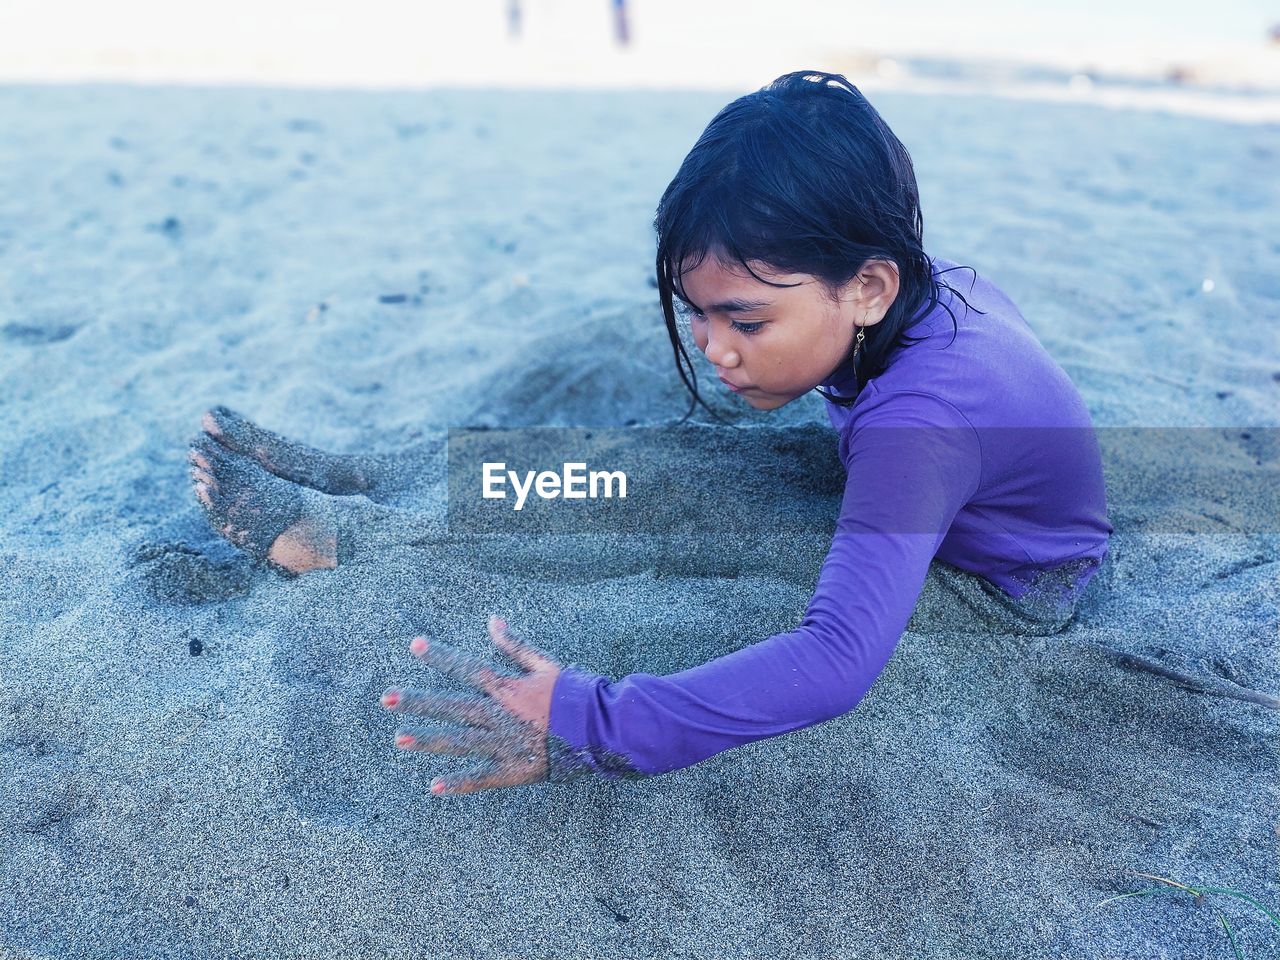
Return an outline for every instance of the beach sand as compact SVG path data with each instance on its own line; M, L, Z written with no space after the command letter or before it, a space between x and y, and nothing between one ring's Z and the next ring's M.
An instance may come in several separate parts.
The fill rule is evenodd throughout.
M874 97L917 162L929 252L973 265L1003 287L1080 388L1103 435L1115 527L1111 555L1064 632L1043 637L1003 631L932 574L917 617L867 698L847 716L646 781L584 781L433 799L429 781L465 761L394 750L395 719L377 701L391 684L450 685L407 655L409 637L422 632L486 656L489 613L559 660L612 676L678 671L797 625L834 529L841 478L829 475L835 443L817 394L765 415L723 393L700 357L704 391L731 424L761 428L735 463L709 442L701 481L724 484L726 510L760 509L734 485L779 469L774 441L791 430L812 455L811 483L775 491L830 517L830 529L763 535L454 536L288 581L244 558L209 530L192 494L185 455L203 409L223 402L283 434L336 452L400 451L455 426L648 426L676 420L687 408L652 285L652 209L683 156L727 95L710 93L379 93L103 87L0 87L0 731L0 957L1227 957L1218 906L1249 957L1275 951L1280 934L1255 908L1229 898L1139 897L1092 909L1103 898L1153 885L1134 870L1279 901L1277 534L1249 483L1192 487L1179 506L1213 532L1185 532L1157 503L1186 452L1109 427L1223 427L1241 467L1274 478L1280 376L1276 166L1280 128L985 98ZM442 515L443 476L426 474L395 506Z

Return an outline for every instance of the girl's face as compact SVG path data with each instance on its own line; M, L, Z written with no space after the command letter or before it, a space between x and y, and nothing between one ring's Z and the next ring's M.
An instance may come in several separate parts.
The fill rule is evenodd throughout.
M779 408L827 381L852 348L859 326L869 326L880 321L897 294L897 265L872 261L832 300L820 280L808 274L779 274L754 261L750 268L771 282L800 284L792 287L773 287L752 277L743 267L709 253L697 267L682 274L681 283L690 301L687 305L694 342L716 369L716 373L753 407L764 411Z

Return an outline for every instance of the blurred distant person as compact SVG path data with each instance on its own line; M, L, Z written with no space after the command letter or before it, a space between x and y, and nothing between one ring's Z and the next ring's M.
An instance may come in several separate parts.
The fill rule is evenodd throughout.
M614 19L616 40L620 46L628 46L630 41L626 5L625 0L613 0Z
M616 42L621 46L628 46L630 42L630 37L626 4L625 0L611 0L613 12L614 32ZM521 0L508 0L507 7L507 22L509 38L519 39L522 33L522 11Z

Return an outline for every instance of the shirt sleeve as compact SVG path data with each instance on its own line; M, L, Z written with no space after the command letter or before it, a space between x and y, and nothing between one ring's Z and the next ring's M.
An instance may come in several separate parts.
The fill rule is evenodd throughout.
M913 611L930 564L955 515L978 490L982 462L977 434L960 412L944 400L927 394L897 393L878 397L847 426L841 445L847 478L835 534L801 625L706 663L665 677L639 672L614 681L571 665L563 668L553 691L548 735L549 779L558 782L589 774L610 778L648 777L689 766L732 747L801 729L847 713L858 704L887 663Z

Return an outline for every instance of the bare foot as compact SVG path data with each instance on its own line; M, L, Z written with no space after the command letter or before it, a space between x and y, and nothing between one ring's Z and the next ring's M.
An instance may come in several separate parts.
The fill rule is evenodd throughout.
M326 493L336 495L370 494L380 481L385 479L388 470L381 457L333 454L291 441L258 426L248 419L224 406L217 406L204 413L201 426L207 434L228 450L251 458L276 477Z
M213 529L235 546L285 572L298 575L314 569L334 569L337 565L337 525L332 511L327 509L324 496L269 473L252 459L220 445L207 435L195 440L188 455L195 492Z

